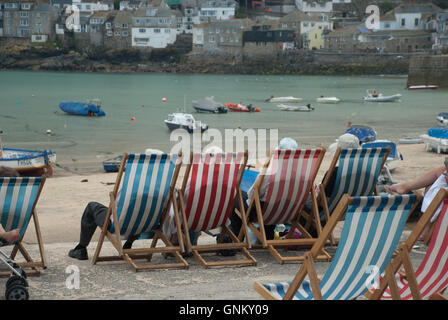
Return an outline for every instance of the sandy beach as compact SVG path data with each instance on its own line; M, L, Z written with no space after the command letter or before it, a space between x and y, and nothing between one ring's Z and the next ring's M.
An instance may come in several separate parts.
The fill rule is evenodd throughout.
M190 300L198 306L201 300L258 300L262 298L253 288L254 281L268 282L283 281L290 281L302 264L292 263L281 265L265 250L257 250L253 253L258 265L249 267L203 269L193 257L187 260L190 265L189 270L159 270L134 273L125 262L103 263L92 266L90 259L86 261L72 260L66 253L79 241L80 219L86 204L90 201L96 201L108 205L108 193L113 189L116 173L105 173L86 175L65 175L59 176L57 167L53 176L47 180L37 206L37 210L43 237L48 266L39 277L29 277L30 290L30 299L66 300L81 299L105 299ZM425 144L397 145L404 159L393 173L394 182L399 182L415 178L429 170L443 164L444 155L425 151ZM37 257L38 252L35 239L34 228L30 225L24 241L32 256ZM67 280L72 269L66 268L76 268L80 275L80 288L75 289L67 287ZM316 181L320 182L332 159L332 155L327 152ZM414 264L419 263L423 257L425 246L421 247L410 255ZM322 276L330 262L319 262L315 264L318 276ZM89 249L89 258L93 256L99 231L97 231ZM106 241L105 254L114 253L110 244ZM405 240L410 231L409 225L401 237ZM0 287L4 286L5 279L0 279ZM334 248L328 248L329 253L334 254ZM143 241L138 241L136 247L141 246ZM153 259L164 259L158 256ZM176 313L178 309L169 311Z

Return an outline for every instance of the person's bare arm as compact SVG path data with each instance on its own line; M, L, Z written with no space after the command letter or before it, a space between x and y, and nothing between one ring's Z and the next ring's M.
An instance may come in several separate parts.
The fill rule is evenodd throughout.
M417 189L425 188L433 184L437 179L445 170L445 166L444 166L434 169L415 179L410 181L391 186L390 189L391 191L396 192L400 194L404 194L414 190L419 190Z

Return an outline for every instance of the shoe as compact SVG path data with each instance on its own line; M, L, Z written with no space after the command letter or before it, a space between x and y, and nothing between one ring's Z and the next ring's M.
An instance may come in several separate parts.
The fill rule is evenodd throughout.
M87 249L85 248L75 247L75 248L69 251L68 256L79 260L88 260L88 256Z
M236 254L236 250L234 249L226 249L224 250L219 250L218 253L219 254L223 256L235 256ZM222 243L232 243L232 241L229 235L226 234L223 239ZM219 239L220 235L218 235L217 238L217 243L219 243Z

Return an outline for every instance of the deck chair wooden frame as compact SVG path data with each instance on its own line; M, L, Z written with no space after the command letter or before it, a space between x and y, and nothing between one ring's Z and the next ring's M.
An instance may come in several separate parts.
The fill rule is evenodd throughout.
M442 295L448 286L448 264L446 260L444 266L442 265L444 272L433 274L429 277L430 273L424 268L426 259L430 260L434 259L440 263L436 265L429 263L426 265L431 265L433 271L439 270L442 258L440 255L442 249L435 244L437 237L442 243L446 243L448 237L447 233L448 213L448 191L442 188L438 192L426 210L422 215L409 236L405 242L400 244L398 248L398 254L390 263L383 278L381 278L378 288L366 294L368 298L375 300L386 298L395 300L408 299L419 300L423 299L440 300L448 300ZM436 221L434 221L433 225L436 231L433 235L426 254L416 272L410 260L410 252L425 228L430 222L431 218L440 205L444 206ZM422 292L418 279L439 279L444 276L442 284L429 281L424 283L427 291ZM407 283L399 287L396 280L402 277ZM439 289L431 289L436 286ZM385 296L386 288L388 291Z
M42 237L39 221L36 208L40 195L46 180L45 176L41 177L10 177L0 178L1 180L18 181L34 181L38 185L34 202L31 208L31 212L28 221L24 221L25 228L19 228L20 237L18 241L6 245L14 245L9 256L13 261L19 251L25 260L25 262L15 262L21 267L22 267L27 275L37 276L40 275L40 268L45 269L47 268L47 264ZM33 259L23 244L23 239L28 228L29 223L32 219L34 225L39 251L40 260L33 260ZM10 276L10 272L0 272L0 276ZM5 231L9 231L16 228L16 226L9 228L8 226L4 226Z
M191 230L188 224L188 219L186 201L187 203L186 191L187 185L194 174L192 170L194 164L199 166L196 161L198 156L207 158L207 154L196 154L190 153L190 160L187 166L181 189L177 189L177 196L178 206L181 212L183 232L183 236L185 240L187 253L192 253L201 266L205 268L215 267L256 265L256 261L253 256L249 253L250 243L247 236L247 242L242 242L226 225L229 217L233 210L234 206L233 200L227 204L230 210L227 219L223 218L221 225L215 225L212 229L221 227L221 234L217 244L196 244L194 245L190 236L191 232L207 231L209 230ZM239 250L245 257L245 259L234 259L223 261L207 261L201 253L208 253L213 252L217 253L221 250L230 250L228 249ZM243 159L239 166L235 187L234 196L242 207L243 204L242 195L240 187L241 182L248 159L247 149L243 154ZM222 243L225 235L229 236L232 242L228 243ZM243 221L242 226L243 232L247 235L247 225ZM215 215L223 215L219 208ZM192 220L205 217L201 215L199 217L195 215ZM221 154L226 160L229 154ZM213 157L219 156L216 153Z
M252 244L253 249L267 248L277 261L281 264L286 262L303 261L304 257L302 255L290 256L282 256L278 250L279 247L294 246L312 246L316 240L300 222L300 219L304 213L303 209L309 194L311 196L312 204L312 214L305 218L309 221L312 221L317 230L317 234L320 235L322 231L319 215L316 194L314 188L314 182L320 167L326 151L325 147L316 149L278 150L271 151L270 155L265 163L261 172L254 184L253 191L253 195L246 211L245 219L248 226L255 235L261 244L257 245ZM292 232L283 239L277 240L266 240L264 210L269 206L268 199L262 208L260 197L260 189L265 178L271 176L267 174L268 168L274 166L273 161L273 157L284 157L280 160L286 162L280 165L286 170L297 170L298 173L305 175L305 181L292 178L288 182L293 182L287 187L296 186L298 191L302 191L302 197L299 195L292 195L297 201L295 210L288 210L289 207L281 207L270 211L269 216L277 216L276 220L271 224L287 223L291 225L291 230L297 229L302 233L303 237L299 239L291 239ZM283 199L285 195L283 192L288 192L283 184L279 185L270 184L266 192L269 194L270 190L279 190L274 201L279 197ZM321 253L318 257L319 260L325 260L329 261L331 257L323 248ZM254 205L257 213L255 221L250 221L249 215ZM290 161L296 161L296 167L290 163ZM275 181L279 177L272 175ZM284 221L286 215L291 217ZM240 240L244 234L240 232ZM253 223L258 223L258 227Z
M328 222L333 210L337 205L338 199L333 203L329 205L329 201L327 198L332 196L330 195L326 195L325 189L326 189L330 181L331 177L335 174L337 174L336 167L339 163L341 158L341 154L343 153L343 149L338 147L333 157L332 161L328 170L322 182L319 186L318 202L321 206L323 208L324 218ZM384 153L379 167L377 173L379 175L385 164L388 156L390 152L390 146L383 148L358 148L358 150L366 149L386 149L385 153ZM329 240L331 244L335 246L338 242L338 238L336 240L332 233ZM373 194L362 194L357 191L352 194L348 194L351 196L369 196ZM374 184L373 195L378 195L377 184L377 178ZM338 191L338 187L335 182L333 189L333 193Z
M162 232L162 227L167 215L171 202L175 206L175 202L173 202L175 186L181 165L181 153L178 153L169 188L169 193L164 205L158 225L153 227L154 235L149 248L122 249L122 241L121 228L117 211L117 197L125 168L130 155L124 152L119 171L117 175L116 182L113 190L110 194L110 201L105 222L102 229L92 262L94 264L101 261L111 261L124 260L135 272L144 270L165 269L181 268L188 269L188 264L181 254L184 250L182 238L178 237L178 245L174 245ZM152 256L157 253L169 253L173 254L178 263L151 263ZM118 255L110 256L100 256L101 251L105 238L109 240L118 253ZM176 227L180 235L180 222L176 210L174 216ZM146 259L148 263L137 265L135 261L139 259ZM159 240L163 242L164 246L156 246ZM112 221L114 226L113 232L109 231ZM169 161L173 161L172 157Z
M313 247L305 255L305 260L291 282L282 282L264 285L259 282L254 282L254 289L265 298L273 300L281 298L285 300L302 297L307 300L313 298L317 300L326 299L356 299L368 290L367 282L369 274L368 268L372 262L378 265L378 272L383 272L391 258L401 235L410 210L415 205L416 195L353 197L344 194ZM351 216L345 220L341 236L343 240L339 243L336 254L322 279L318 277L315 267L314 262L329 238L340 218L348 213L349 209ZM367 210L365 204L375 204ZM364 229L369 231L364 233L359 232ZM268 287L274 289L268 291ZM309 281L305 282L307 276Z

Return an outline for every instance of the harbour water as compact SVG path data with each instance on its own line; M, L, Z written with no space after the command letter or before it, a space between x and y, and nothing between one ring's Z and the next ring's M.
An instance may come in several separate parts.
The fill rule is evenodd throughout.
M448 111L448 91L443 89L412 91L406 90L406 76L300 76L244 75L178 74L109 74L0 71L0 128L3 132L2 139L4 146L13 148L46 149L56 151L59 164L68 168L75 167L80 170L94 172L102 171L101 161L124 152L144 152L147 147L169 151L176 142L170 140L170 132L163 121L168 114L184 108L198 119L219 130L240 128L278 129L279 138L286 136L294 137L302 146L329 146L345 129L348 121L357 124L366 124L375 128L378 139L388 139L394 141L406 137L417 137L436 125L437 113ZM217 102L250 103L262 110L258 113L203 114L194 112L190 101L213 95ZM66 115L58 106L60 101L85 101L92 98L101 98L106 116L97 118ZM292 112L280 111L276 105L264 101L271 96L291 96L303 98L303 104L311 103L315 110L311 112ZM375 89L385 95L400 93L402 97L401 102L389 103L365 103L362 99L368 89ZM338 104L319 104L315 102L320 95L339 97L342 101Z

